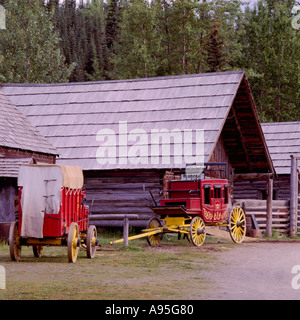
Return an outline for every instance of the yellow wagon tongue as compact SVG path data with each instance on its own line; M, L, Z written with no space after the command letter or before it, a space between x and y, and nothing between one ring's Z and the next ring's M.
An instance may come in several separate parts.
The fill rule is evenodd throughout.
M166 215L178 215L187 214L187 212L183 206L155 206L149 208L153 210L153 211L159 215L163 216Z

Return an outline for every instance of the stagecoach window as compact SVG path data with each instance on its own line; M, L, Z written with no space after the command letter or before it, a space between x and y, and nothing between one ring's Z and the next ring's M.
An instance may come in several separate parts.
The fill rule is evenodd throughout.
M214 197L217 198L221 198L221 186L215 186L214 189Z
M210 204L210 185L204 185L204 190L205 204Z
M228 202L228 187L226 184L224 187L225 192L224 201L226 205Z

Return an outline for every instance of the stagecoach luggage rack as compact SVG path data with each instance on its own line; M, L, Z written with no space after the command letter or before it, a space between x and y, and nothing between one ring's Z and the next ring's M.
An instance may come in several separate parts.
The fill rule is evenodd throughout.
M223 162L207 162L205 163L204 164L203 170L200 174L190 175L186 175L186 169L187 168L174 171L174 175L179 174L185 176L187 180L194 179L198 179L202 177L205 178L213 178L212 173L215 172L219 173L219 178L223 179L226 178L226 171L227 163ZM190 164L188 164L187 167L190 166L196 166L200 164L194 163ZM221 166L226 168L207 168L213 166Z

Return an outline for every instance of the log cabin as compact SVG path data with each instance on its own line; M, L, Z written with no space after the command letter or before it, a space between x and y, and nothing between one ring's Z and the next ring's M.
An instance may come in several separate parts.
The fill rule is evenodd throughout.
M57 150L59 155L58 164L81 166L84 172L85 186L93 224L100 226L114 226L121 225L122 221L115 220L113 216L137 214L140 219L131 221L132 226L144 227L148 221L154 214L148 207L152 200L150 190L156 202L163 188L163 182L166 174L185 167L191 162L222 162L227 164L225 172L233 190L234 176L254 175L258 177L262 175L274 175L274 169L259 120L247 78L244 71L225 72L152 78L61 84L3 84L1 90Z

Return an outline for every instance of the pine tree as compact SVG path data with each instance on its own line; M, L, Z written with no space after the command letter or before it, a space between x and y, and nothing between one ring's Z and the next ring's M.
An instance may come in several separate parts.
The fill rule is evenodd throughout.
M217 72L221 71L225 68L224 67L228 65L227 59L227 55L225 51L225 46L224 39L221 33L220 32L220 25L216 17L215 17L214 21L212 25L210 34L209 34L206 45L207 54L206 55L206 59L208 67L208 71L211 72Z
M105 65L106 75L109 80L113 77L114 68L114 64L113 60L116 53L115 48L119 40L120 34L120 30L122 9L120 0L110 0L109 4L108 4L106 12L105 25L105 36L104 34L106 46L105 51L106 56L105 59L106 63Z

